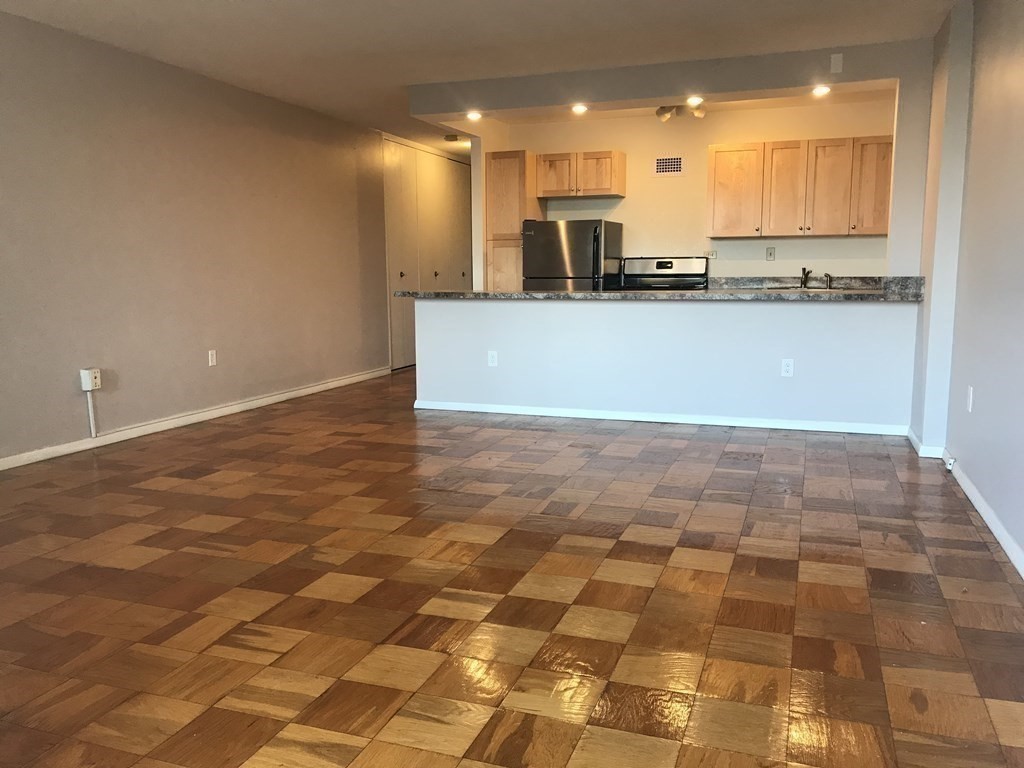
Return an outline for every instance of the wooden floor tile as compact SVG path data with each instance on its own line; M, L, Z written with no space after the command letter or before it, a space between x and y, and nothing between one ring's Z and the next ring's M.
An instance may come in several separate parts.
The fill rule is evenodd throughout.
M674 768L680 747L678 742L632 733L608 729L597 726L587 726L568 763L568 768Z
M615 611L582 605L571 605L554 628L556 633L616 643L625 643L630 637L639 618L637 614L621 611Z
M591 724L665 739L682 740L694 698L691 695L615 682L611 682L606 686L590 719Z
M897 764L891 736L887 728L861 723L810 716L797 715L790 719L789 728L788 757L797 763L822 768L896 768Z
M564 768L584 729L584 726L521 712L500 709L495 711L466 753L466 758L484 764L502 766L506 768Z
M886 685L886 692L892 728L954 738L995 743L997 738L983 699L946 693L939 691L891 685Z
M216 765L225 768L237 768L280 731L284 724L278 721L214 707L207 710L151 753L152 758L188 768L209 768Z
M444 698L452 699L490 706L497 706L512 687L522 671L522 667L495 661L488 661L470 657L452 656L446 659L419 689L421 693Z
M262 669L259 665L201 654L148 686L147 691L156 695L189 701L201 704L213 704L231 690L245 682Z
M364 738L322 729L292 723L287 725L243 764L242 768L321 768L343 768L350 765L369 742Z
M370 652L375 646L372 642L321 634L313 633L303 639L289 651L274 662L275 667L331 677L341 677L356 663Z
M304 710L296 719L297 723L367 738L373 738L411 696L409 692L343 680L337 682Z
M203 705L141 693L119 705L78 732L76 739L139 755L147 754L200 715L207 708Z
M296 717L307 705L318 697L333 684L334 679L285 669L265 668L229 693L217 702L218 707L278 720L289 721Z
M265 665L271 664L307 637L308 633L304 631L258 623L250 623L239 627L225 635L205 650L208 655Z
M757 705L786 708L790 700L790 669L780 668L716 658L709 658L705 662L697 692L704 696Z
M615 667L624 646L606 641L575 637L567 635L551 634L529 665L534 668L559 672L564 672L607 679Z
M61 736L7 722L0 721L0 764L5 768L26 765L49 751L61 742Z
M72 679L50 690L13 711L7 718L12 722L22 726L65 736L71 735L93 720L99 718L131 696L131 692L121 689Z
M68 739L46 753L36 761L31 764L32 768L126 768L137 765L146 768L137 762L138 755L74 739Z
M991 720L996 732L998 742L1004 746L1020 748L1024 748L1024 703L992 699L985 699Z
M668 690L680 693L695 693L705 660L704 656L679 652L666 652L641 646L628 645L624 650L609 680L645 687Z
M486 724L495 710L491 707L422 694L416 694L399 710L376 737L380 741L458 757L463 755Z
M404 768L453 768L460 763L457 757L381 741L374 741L350 764L352 768L377 768L377 766L400 766Z
M779 760L785 758L787 738L787 717L784 711L773 708L709 698L698 695L695 700L684 739L685 744L737 751L757 756Z
M437 669L446 658L442 653L393 645L385 645L377 647L359 661L345 673L344 679L386 687L412 691L417 691Z
M585 725L596 704L606 682L583 676L526 668L502 702L504 708Z
M481 623L453 652L458 655L524 666L530 663L549 635L545 632L486 623Z

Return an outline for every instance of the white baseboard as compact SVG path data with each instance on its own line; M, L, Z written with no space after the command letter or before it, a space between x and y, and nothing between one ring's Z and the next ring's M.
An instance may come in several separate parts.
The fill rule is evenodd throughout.
M730 417L642 412L540 407L520 405L502 405L416 400L415 405L416 409L475 412L516 415L541 416L607 420L625 420L632 421L757 428L906 436L908 432L908 425L877 424L871 423L813 421Z
M907 433L908 438L918 455L923 458L944 458L944 447L940 446L929 446L923 445L917 434L910 428Z
M123 441L138 437L195 423L205 421L344 386L387 375L391 372L389 368L379 368L368 371L337 378L314 384L211 408L194 411L102 433L96 437L48 447L6 457L0 457L0 471Z
M997 513L988 503L979 490L965 473L960 463L955 462L951 472L968 498L980 514L1018 572L1024 576L1024 548L1010 534L1003 524Z

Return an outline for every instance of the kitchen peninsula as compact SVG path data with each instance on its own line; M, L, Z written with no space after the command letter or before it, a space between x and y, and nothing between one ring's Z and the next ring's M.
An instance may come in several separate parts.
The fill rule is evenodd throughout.
M924 284L921 277L836 278L830 291L811 283L805 290L795 286L792 278L713 278L707 291L536 292L400 292L416 300L417 408L514 414L907 435L910 419L917 314Z

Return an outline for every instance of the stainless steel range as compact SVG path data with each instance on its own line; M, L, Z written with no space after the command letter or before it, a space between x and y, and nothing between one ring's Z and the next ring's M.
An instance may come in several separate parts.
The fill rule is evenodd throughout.
M622 260L621 274L611 287L620 290L705 290L708 285L708 259L704 257L694 257L676 258L626 258ZM606 280L606 290L611 282Z

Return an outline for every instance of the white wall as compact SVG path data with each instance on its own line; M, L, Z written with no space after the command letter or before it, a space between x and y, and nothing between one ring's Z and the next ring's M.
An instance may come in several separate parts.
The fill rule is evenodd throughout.
M451 407L467 410L563 415L904 434L909 425L916 304L850 303L417 300L417 404L421 407ZM791 379L779 376L782 358L794 359L795 374ZM487 367L487 351L498 351L499 367Z
M961 482L973 492L972 499L989 517L989 522L1019 569L1024 569L1024 422L1024 300L1024 259L1021 254L1021 204L1024 199L1024 149L1021 144L1021 127L1024 121L1024 5L1019 0L978 0L975 8L974 81L963 230L958 278L947 450L955 457ZM973 412L966 410L968 385L974 387L975 398Z
M932 110L922 256L922 273L925 277L925 300L920 306L915 365L915 389L911 428L912 438L924 454L940 457L946 441L956 288L960 243L969 114L970 109L973 24L973 6L969 0L960 0L936 36Z
M678 117L662 124L653 114L604 120L592 114L570 121L510 125L508 145L540 153L618 149L627 154L627 190L625 198L553 199L547 203L548 219L607 218L624 224L624 249L627 256L664 256L701 255L705 249L717 249L718 258L711 265L713 275L799 275L801 266L842 275L883 275L887 273L886 237L706 239L707 147L711 144L892 134L896 100L891 96L855 103L827 103L796 107L716 110L711 105L705 118ZM686 161L686 174L679 177L654 177L654 157L681 153ZM765 261L765 248L776 247L776 261Z
M79 367L104 368L104 388L96 394L100 429L104 432L387 367L388 347L381 136L150 60L0 13L0 431L0 458L88 438L85 398L78 385ZM207 367L208 349L218 350L218 366Z

